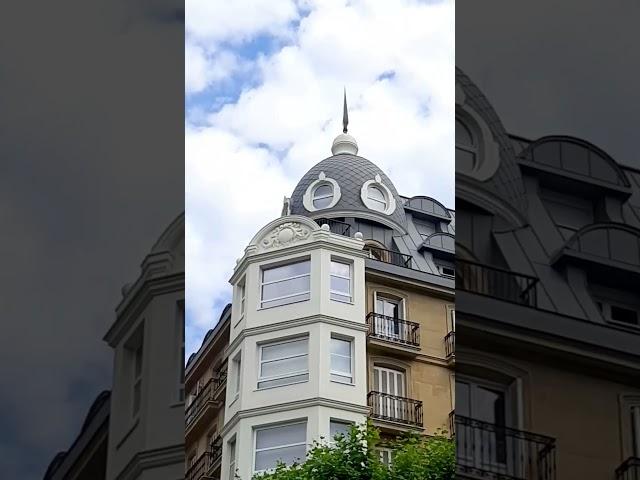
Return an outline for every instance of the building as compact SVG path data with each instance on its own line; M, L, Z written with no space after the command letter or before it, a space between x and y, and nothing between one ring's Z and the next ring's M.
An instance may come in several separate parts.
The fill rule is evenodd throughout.
M92 406L77 438L69 449L56 455L44 476L44 480L136 480L140 479L175 480L184 477L184 227L183 213L162 234L142 263L140 276L131 284L125 285L122 290L123 297L116 310L116 319L104 338L114 350L114 369L112 389L101 393Z
M456 298L457 326L455 430L460 478L579 479L608 479L627 480L640 478L640 282L640 171L622 166L601 149L582 139L553 135L531 141L508 134L485 96L461 70L456 71L456 207L459 224L456 239Z
M435 199L423 196L409 198L399 195L389 177L373 163L359 155L355 139L346 132L348 122L345 99L344 132L333 142L332 155L314 166L302 177L290 198L285 198L282 214L257 232L236 264L231 280L233 300L186 367L186 479L232 479L235 472L243 480L275 466L278 459L288 462L304 458L307 447L314 440L329 439L352 424L371 418L387 438L411 429L427 435L447 427L453 403L454 230L455 214ZM391 452L382 450L381 454L387 461Z

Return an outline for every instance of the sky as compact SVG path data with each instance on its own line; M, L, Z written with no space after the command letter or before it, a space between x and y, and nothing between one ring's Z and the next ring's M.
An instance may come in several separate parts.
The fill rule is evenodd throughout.
M186 255L187 353L196 352L206 331L215 325L225 304L231 299L229 280L236 262L257 230L280 215L284 196L290 196L298 180L309 168L330 155L331 140L341 132L343 88L346 88L349 107L349 131L359 143L359 154L376 163L389 175L401 195L431 195L450 207L454 207L454 1L401 0L240 0L230 1L186 0L186 64L185 73L186 105L185 172L186 176Z

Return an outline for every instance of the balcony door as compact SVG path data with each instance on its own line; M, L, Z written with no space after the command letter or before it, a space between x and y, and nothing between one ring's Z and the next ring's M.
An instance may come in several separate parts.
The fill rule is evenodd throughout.
M406 397L406 383L405 372L380 366L374 366L374 375L373 384L374 390L383 394L378 396L378 401L377 409L380 415L391 419L404 420L406 415L401 398Z
M456 396L455 415L466 418L457 420L456 427L456 439L458 454L458 463L462 466L486 472L514 475L514 464L508 460L514 458L513 446L508 442L505 429L507 422L508 390L502 385L487 381L467 378L459 376L456 380ZM515 478L521 478L516 473Z
M375 334L396 339L400 337L401 329L400 321L403 317L403 309L402 300L394 299L380 295L376 295L375 310L376 315Z

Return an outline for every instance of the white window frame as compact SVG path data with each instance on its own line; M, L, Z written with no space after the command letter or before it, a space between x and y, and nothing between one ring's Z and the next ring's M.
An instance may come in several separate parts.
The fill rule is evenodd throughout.
M332 183L326 181L317 184L312 190L311 201L314 209L319 210L330 208L327 206L319 207L315 205L316 200L331 199L328 205L331 205L333 202L334 192L334 188ZM317 190L324 186L330 187L331 191L329 194L317 195Z
M342 303L353 303L353 262L346 260L332 257L330 261L330 280L329 284L330 300ZM340 278L348 280L349 284L348 301L340 298L334 298L334 294L340 297L348 297L342 292L336 291L331 288L331 278L333 277ZM336 263L348 266L349 268L349 276L347 277L340 275L332 273L331 268L333 263Z
M233 367L234 373L233 371L234 377L234 389L235 389L234 393L236 398L240 395L241 385L242 356L242 352L240 351L234 356L232 361Z
M140 344L135 347L131 350L132 358L131 368L132 370L132 385L131 396L132 417L137 418L140 412L142 405L142 385L144 362L144 339L140 338Z
M260 309L274 308L310 300L311 296L311 285L309 286L309 290L292 293L279 297L271 298L266 301L263 297L264 293L263 290L264 286L299 278L309 277L310 282L311 280L311 259L308 257L293 259L284 263L265 265L261 267L260 276ZM264 281L264 275L266 271L305 262L309 264L309 269L308 273L293 276L267 282ZM298 297L307 294L307 298L301 300L297 300L277 305L271 305L265 306L264 304L288 298Z
M393 460L393 454L394 452L392 448L386 447L376 447L376 451L378 452L381 463L382 463L388 467L392 466ZM385 452L388 456L388 462L384 462L383 455Z
M262 390L300 383L305 383L309 381L309 336L302 336L283 340L271 341L259 345L258 360L258 372L257 389ZM262 367L264 363L271 363L275 361L280 361L295 358L301 358L306 356L307 362L307 367L306 369L275 376L267 377L262 377ZM307 349L305 354L300 354L285 356L279 358L263 361L263 349L266 347L271 347L299 341L306 341ZM266 386L260 386L260 383L300 376L307 374L306 380L297 380L282 384Z
M308 422L305 418L304 420L300 420L272 425L254 427L253 440L253 459L252 468L254 474L258 474L273 471L273 468L270 469L256 470L256 462L258 453L263 451L274 450L297 446L305 446L305 457L307 452L307 441L306 439ZM291 444L279 445L275 447L271 447L260 449L257 448L257 442L258 432L266 430L275 429L294 425L303 424L305 427L305 441ZM304 461L304 457L299 460Z
M355 378L354 374L355 370L354 359L354 339L349 337L342 336L338 334L331 334L330 341L337 340L349 342L350 352L350 365L351 371L348 376L343 372L332 369L332 359L333 355L345 358L344 355L335 354L331 352L331 344L329 349L330 371L330 381L333 382L353 385L355 382Z
M382 181L380 175L376 175L374 180L365 181L361 188L360 197L365 206L371 210L387 215L392 215L396 208L396 202L392 192ZM383 195L386 201L385 208L381 210L377 204L380 200L376 199L371 199L369 195L369 187L376 187Z
M242 318L244 317L246 309L246 277L243 277L241 281L238 284L238 295L240 307L239 312L239 317Z
M312 212L329 209L334 207L337 204L341 197L341 190L339 184L334 179L327 177L324 172L320 172L317 179L308 186L303 196L303 204L306 210ZM333 197L331 202L326 206L322 208L316 208L313 204L315 190L316 190L319 185L328 184L332 186L333 192Z
M370 208L383 212L387 210L388 204L388 200L384 190L380 188L375 184L370 184L367 188L367 198L373 206ZM379 192L382 196L382 200L372 195L372 190ZM382 204L382 208L377 208L377 204Z
M237 446L236 437L235 437L228 441L229 455L229 480L233 480L235 478L236 462Z
M334 436L331 435L331 424L339 424L347 426L350 428L352 426L356 423L352 421L335 418L330 418L329 426L330 444L335 444L335 440Z
M631 424L632 446L633 452L632 452L635 457L640 458L640 402L631 405L630 409L631 413Z

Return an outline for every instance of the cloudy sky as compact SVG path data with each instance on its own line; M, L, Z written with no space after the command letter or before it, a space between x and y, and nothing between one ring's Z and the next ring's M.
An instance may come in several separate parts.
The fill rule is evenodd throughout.
M343 85L347 89L351 132L359 142L360 153L386 171L402 195L430 194L453 207L454 11L454 1L378 0L245 0L225 1L186 0L186 102L187 316L187 352L196 351L206 330L213 327L230 295L228 280L236 260L257 230L280 214L283 197L291 194L298 180L310 167L330 155L331 142L341 129Z

